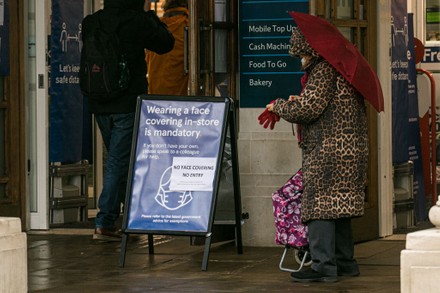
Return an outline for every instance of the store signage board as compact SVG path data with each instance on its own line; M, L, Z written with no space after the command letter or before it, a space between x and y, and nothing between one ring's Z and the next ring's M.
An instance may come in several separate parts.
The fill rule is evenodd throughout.
M422 63L426 63L430 64L435 63L438 67L438 65L440 62L440 46L425 46L424 51L422 62Z
M300 79L303 74L300 63L299 58L293 58L288 54L290 37L295 24L292 18L287 12L294 11L308 13L309 1L294 0L276 1L268 1L259 0L255 1L240 1L240 27L239 31L240 43L240 108L263 107L272 100L276 98L286 98L292 94L299 94L301 90Z
M136 142L133 142L133 150L129 188L127 194L126 204L128 211L125 227L127 232L142 232L154 234L174 234L203 235L210 231L218 182L217 173L221 161L229 101L223 98L198 98L158 97L147 96L139 101L135 134Z
M209 254L212 238L212 228L216 212L217 198L220 182L221 167L224 154L227 131L230 137L233 191L227 195L234 198L229 208L234 209L237 253L242 255L241 218L241 202L238 164L235 105L232 99L224 97L165 96L143 95L138 98L125 205L119 265L123 267L125 263L125 256L129 234L148 234L149 254L154 254L154 235L200 236L205 238L205 246L201 270L207 270Z
M48 39L48 53L50 69L50 85L48 89L49 98L49 125L48 129L49 145L48 155L50 163L62 163L77 162L83 160L92 161L92 116L89 112L86 99L83 95L79 86L79 79L78 75L80 64L80 54L82 47L82 33L81 24L84 17L84 0L70 1L58 0L51 1L50 35Z

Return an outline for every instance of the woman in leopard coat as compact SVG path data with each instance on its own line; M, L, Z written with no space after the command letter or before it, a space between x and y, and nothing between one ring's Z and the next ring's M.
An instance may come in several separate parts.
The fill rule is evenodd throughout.
M366 114L363 98L344 78L339 72L325 60L309 45L299 29L294 29L291 39L290 55L302 58L303 69L307 75L307 81L301 94L288 100L278 99L266 108L287 121L301 125L301 146L303 157L302 167L304 188L302 202L302 221L307 223L309 234L309 245L313 263L311 269L302 272L292 273L292 280L302 282L321 281L328 282L337 281L337 275L347 275L354 276L359 274L358 266L353 257L354 248L351 231L351 217L363 216L368 154L368 144Z

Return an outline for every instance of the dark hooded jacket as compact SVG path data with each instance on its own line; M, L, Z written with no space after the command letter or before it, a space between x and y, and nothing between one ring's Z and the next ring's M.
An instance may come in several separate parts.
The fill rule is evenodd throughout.
M82 23L82 29L83 37L87 36L92 18L98 17L101 25L112 27L117 19L119 21L118 30L117 30L122 49L127 54L130 73L130 83L127 90L118 98L114 100L106 102L100 102L89 99L89 108L92 113L99 114L104 114L125 113L134 112L136 108L136 100L139 95L147 93L146 67L145 60L145 49L161 54L167 53L173 49L174 43L174 37L168 30L165 24L161 22L153 11L144 12L144 0L104 0L104 9L86 17Z

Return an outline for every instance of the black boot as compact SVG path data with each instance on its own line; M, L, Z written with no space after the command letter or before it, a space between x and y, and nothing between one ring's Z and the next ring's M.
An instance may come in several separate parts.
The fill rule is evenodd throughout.
M291 279L296 282L336 282L338 277L334 276L326 275L322 273L309 268L308 270L297 272L292 272L291 275Z

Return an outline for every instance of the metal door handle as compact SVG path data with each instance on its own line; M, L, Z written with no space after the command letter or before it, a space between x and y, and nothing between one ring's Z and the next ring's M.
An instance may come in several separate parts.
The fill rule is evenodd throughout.
M203 32L208 31L210 34L210 43L209 54L210 54L209 58L209 62L207 68L202 68L202 65L200 61L199 64L199 74L213 73L214 53L214 33L213 26L214 25L210 24L208 26L204 26L200 25L199 29L200 35L202 31ZM199 48L201 48L201 38L199 38ZM202 23L202 20L200 20L200 24ZM201 59L199 54L199 60ZM200 51L203 51L201 49L199 52L200 55Z
M189 74L189 70L188 53L188 49L189 41L188 43L189 35L189 28L190 27L186 26L184 28L184 75L188 75Z

